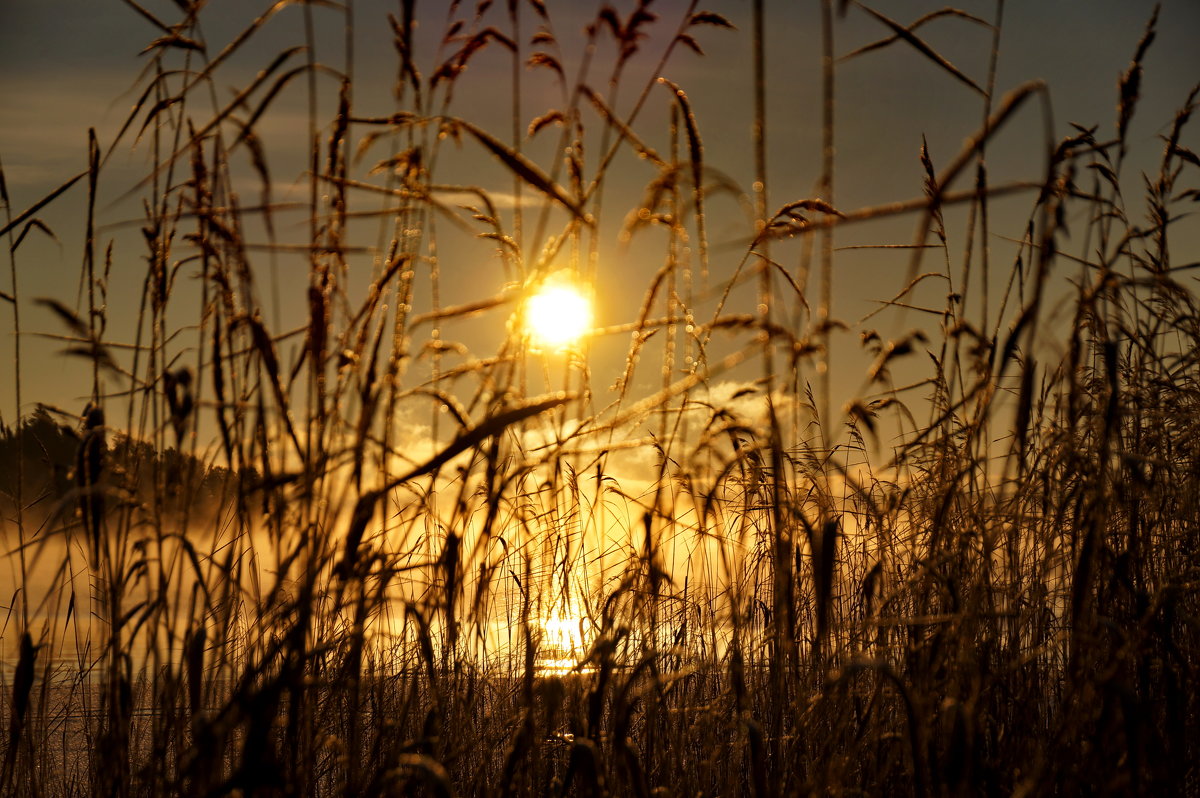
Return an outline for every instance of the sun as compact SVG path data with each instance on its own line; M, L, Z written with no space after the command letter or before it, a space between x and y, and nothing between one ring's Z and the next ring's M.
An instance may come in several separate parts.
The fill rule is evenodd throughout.
M566 349L578 342L592 327L592 313L590 301L577 286L561 281L545 284L527 299L525 310L525 323L533 344L541 348L559 351Z

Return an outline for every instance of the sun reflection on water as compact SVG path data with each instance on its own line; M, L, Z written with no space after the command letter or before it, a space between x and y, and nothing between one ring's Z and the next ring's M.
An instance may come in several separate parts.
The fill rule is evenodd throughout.
M574 617L557 614L538 622L542 633L535 665L536 675L545 677L592 673L595 668L585 662L590 643L585 632L585 620L578 616Z

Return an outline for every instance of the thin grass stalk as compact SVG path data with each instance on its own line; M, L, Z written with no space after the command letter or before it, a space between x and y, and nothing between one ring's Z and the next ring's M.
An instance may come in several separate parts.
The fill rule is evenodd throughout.
M818 191L822 199L832 207L836 207L834 192L834 172L835 136L834 119L835 97L834 91L835 75L833 17L832 0L821 0L821 30L822 52L821 82L822 100L822 164ZM823 346L822 365L820 372L820 399L819 412L822 434L822 447L826 450L831 449L835 438L831 408L831 379L829 373L832 361L831 344L833 258L834 244L832 226L823 232L821 240L821 294L817 317L817 330Z

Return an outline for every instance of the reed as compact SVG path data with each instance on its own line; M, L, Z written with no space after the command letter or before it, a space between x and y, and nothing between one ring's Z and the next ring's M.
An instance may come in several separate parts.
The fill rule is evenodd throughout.
M86 170L18 213L0 176L11 285L0 297L19 345L12 372L19 405L29 301L19 290L24 239L51 230L36 214L87 185L80 302L46 298L40 306L92 387L82 417L48 405L0 430L5 549L17 577L2 628L0 787L5 795L393 795L1194 794L1200 779L1200 709L1192 684L1199 661L1200 312L1189 263L1171 257L1171 232L1185 219L1200 162L1184 142L1199 86L1167 127L1160 167L1134 193L1120 182L1156 11L1119 83L1115 134L1079 127L1029 155L1041 181L993 183L986 153L1014 118L1048 102L1045 83L998 89L1004 0L989 21L949 8L904 24L856 0L820 3L821 166L813 197L769 194L766 10L752 7L754 185L746 192L715 168L689 87L671 80L673 60L719 36L743 36L727 18L697 7L603 6L577 38L542 0L421 6L406 0L384 20L367 20L353 1L303 4L298 43L268 56L230 96L227 77L287 11L275 4L218 50L204 37L205 4L178 2L177 22L125 0L157 29L131 112L112 143L89 136ZM981 126L949 161L921 149L923 181L910 201L845 209L833 200L838 65L883 48L905 48L979 101ZM879 305L895 334L839 322L833 284L847 228L888 217L917 218L915 238L886 244L910 258L908 278ZM528 298L546 283L576 283L594 297L611 290L602 257L613 242L654 264L614 322L558 353L528 335ZM98 204L113 151L133 144L150 165L117 208L141 204L139 274ZM355 63L355 25L390 25L396 60L391 106L369 98ZM918 29L936 18L985 30L993 53L978 83L929 44ZM461 101L482 62L507 75L502 127L490 128ZM1007 290L995 296L997 197L1028 196L1028 221L1014 231ZM282 200L276 114L303 136L301 200ZM843 14L867 14L888 36L838 59L835 34ZM726 194L748 211L738 250L709 242ZM831 388L838 363L863 375L859 397L836 409ZM109 318L116 283L140 286L136 320ZM651 179L630 206L615 176L635 160ZM610 392L594 363L620 346L627 352ZM494 291L463 261L488 258ZM528 121L535 99L553 95L556 106ZM463 183L461 161L478 164L479 185Z

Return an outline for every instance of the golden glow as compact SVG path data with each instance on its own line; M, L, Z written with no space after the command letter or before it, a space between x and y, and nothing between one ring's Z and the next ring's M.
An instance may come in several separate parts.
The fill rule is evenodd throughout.
M592 312L589 300L577 287L564 281L546 283L528 299L525 309L525 322L533 343L537 347L558 351L566 349L576 343L592 327Z
M544 677L591 673L595 668L582 663L588 652L581 618L557 615L540 622L542 632L538 657L535 663L536 674Z
M582 648L583 642L580 618L553 617L542 622L543 634L543 643L567 651L574 652Z

